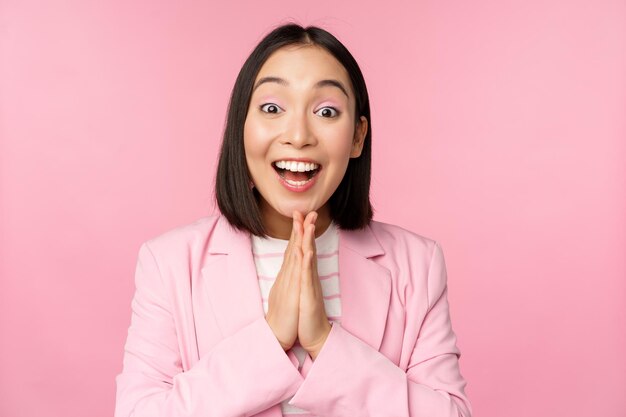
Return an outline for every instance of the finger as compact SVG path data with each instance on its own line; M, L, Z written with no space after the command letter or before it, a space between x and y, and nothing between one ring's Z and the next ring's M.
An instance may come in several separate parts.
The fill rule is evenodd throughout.
M295 278L300 276L300 273L302 261L302 248L301 250L303 236L301 222L302 216L299 211L295 210L293 213L293 220L292 225L293 237L290 262L291 272L290 276ZM299 281L297 278L293 281Z
M308 250L304 252L302 267L302 284L304 289L308 291L311 289L313 280L312 261L312 251Z
M301 247L304 255L309 249L310 251L310 239L311 241L310 230L308 223L307 225L308 218L308 214L307 217L304 222L303 229L303 238Z
M314 257L316 257L315 233L315 224L318 217L318 215L315 211L311 211L307 216L304 227L309 227L309 225L313 225L313 229L311 235L310 248L312 248Z
M315 227L313 224L309 224L306 228L306 230L302 247L303 253L307 254L307 257L304 262L305 266L310 269L311 273L315 274L316 272L317 261L315 251Z
M305 292L302 296L308 297L310 293L312 278L312 273L311 260L312 256L311 241L315 238L311 236L313 235L312 225L308 224L304 229L304 232L302 248L303 257L301 271L301 277L302 285L301 289ZM306 220L304 221L308 220L308 215Z
M294 248L293 252L292 259L288 266L288 275L289 279L287 283L288 287L288 291L291 297L296 297L300 292L300 280L302 259L301 252L300 248Z
M304 236L304 224L305 220L303 214L296 210L296 214L295 214L297 222L296 223L298 227L298 232L300 232L300 237ZM300 244L302 244L302 241L300 241Z
M295 237L297 230L296 228L292 227L289 240L283 256L283 262L281 266L281 270L287 271L289 268L289 264L292 260L293 254L292 255Z
M298 229L295 225L296 223L296 214L295 210L292 214L292 228L291 233L286 250L285 251L284 262L292 262L294 255L293 250L296 244Z
M305 227L309 224L315 224L315 222L317 218L317 213L314 211L310 211L306 216L303 222L304 227Z
M317 260L315 238L315 225L310 223L307 227L307 231L305 239L305 243L303 243L303 251L308 254L304 263L307 269L308 284L312 286L314 293L321 296L322 291L317 269Z
M293 217L292 230L294 230L294 246L301 249L302 243L303 234L302 225L302 215L299 211L294 211Z
M291 264L291 272L290 276L291 278L290 283L292 286L294 292L295 290L295 294L299 294L300 290L300 282L302 273L303 259L303 254L301 248L295 246L293 253L294 253L293 260Z
M292 248L294 239L295 239L295 231L296 231L294 227L292 227L292 228L289 240L285 251L285 255L284 259L287 259L288 255L290 252Z
M297 219L297 212L294 210L292 217L293 217L292 228L289 240L283 256L283 260L277 279L276 283L282 282L284 279L288 288L293 280L290 278L299 276L299 270L296 270L296 266L298 262L294 248L302 244L297 243L298 237L298 232L299 228L295 226Z
M316 229L314 224L309 226L310 230L310 238L308 248L310 250L311 254L310 262L311 266L312 276L315 280L319 281L317 269L317 256L316 252L315 231Z
M315 234L316 228L315 223L314 223L310 225L311 231L311 247L313 251L313 255L316 256L316 251Z
M313 255L316 259L316 253L315 232L316 228L314 223L306 226L307 233L305 233L303 245L302 244L303 250L311 250L313 253Z

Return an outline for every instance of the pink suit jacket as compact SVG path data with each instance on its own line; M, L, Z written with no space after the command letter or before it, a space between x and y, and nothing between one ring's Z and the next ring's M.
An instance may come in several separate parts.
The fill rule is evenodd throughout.
M298 371L296 357L282 349L265 319L249 234L235 231L222 216L209 216L147 241L140 247L135 278L136 290L132 303L132 317L125 349L123 371L117 377L116 417L202 416L207 417L248 416L281 417L280 402L292 396L290 403L318 416L337 417L471 417L472 408L464 391L466 383L460 372L458 361L460 354L451 325L447 297L447 279L443 254L437 242L391 225L375 222L361 231L339 231L339 260L342 312L341 323L335 323L315 362L307 354L302 370Z

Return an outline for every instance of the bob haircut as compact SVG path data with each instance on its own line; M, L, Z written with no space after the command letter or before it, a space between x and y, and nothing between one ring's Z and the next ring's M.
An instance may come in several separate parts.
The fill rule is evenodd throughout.
M363 75L355 59L343 44L326 30L313 26L304 27L291 23L276 28L262 39L249 56L240 70L231 94L215 182L215 195L219 209L233 227L263 237L267 236L258 203L261 196L255 188L250 187L251 180L246 161L244 146L244 127L256 77L262 66L272 53L283 47L291 45L316 45L326 50L341 63L349 75L356 101L355 112L355 126L362 115L367 119L369 126L365 137L361 155L357 158L350 158L344 178L329 199L330 218L342 229L352 230L366 227L371 222L373 211L369 197L371 170L371 127L369 98Z

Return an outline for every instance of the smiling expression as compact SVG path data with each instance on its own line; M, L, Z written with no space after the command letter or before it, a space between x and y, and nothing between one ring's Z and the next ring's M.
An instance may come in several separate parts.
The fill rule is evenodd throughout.
M248 169L255 186L261 196L260 207L264 222L270 234L279 237L289 237L292 213L298 209L304 216L311 211L318 211L318 230L331 222L327 202L340 183L346 171L349 159L360 156L367 127L367 120L361 116L359 123L355 123L355 100L349 76L344 67L326 49L313 45L291 45L275 51L262 66L256 78L244 127L244 146Z

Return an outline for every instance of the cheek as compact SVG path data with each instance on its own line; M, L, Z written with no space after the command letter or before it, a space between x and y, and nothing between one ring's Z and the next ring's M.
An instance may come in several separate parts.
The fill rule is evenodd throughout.
M246 119L244 126L244 138L247 134L248 136L269 139L274 135L281 129L281 125L276 123L276 121L272 121L266 120L262 115L256 114L249 114Z
M345 124L347 125L338 126L331 128L324 132L324 136L326 139L326 147L329 153L330 154L336 157L342 157L348 159L351 152L354 132L354 127L350 124Z
M244 141L244 149L248 160L252 157L262 154L266 144L264 139L266 136L263 131L262 125L254 121L254 119L247 119L244 125L243 139Z

